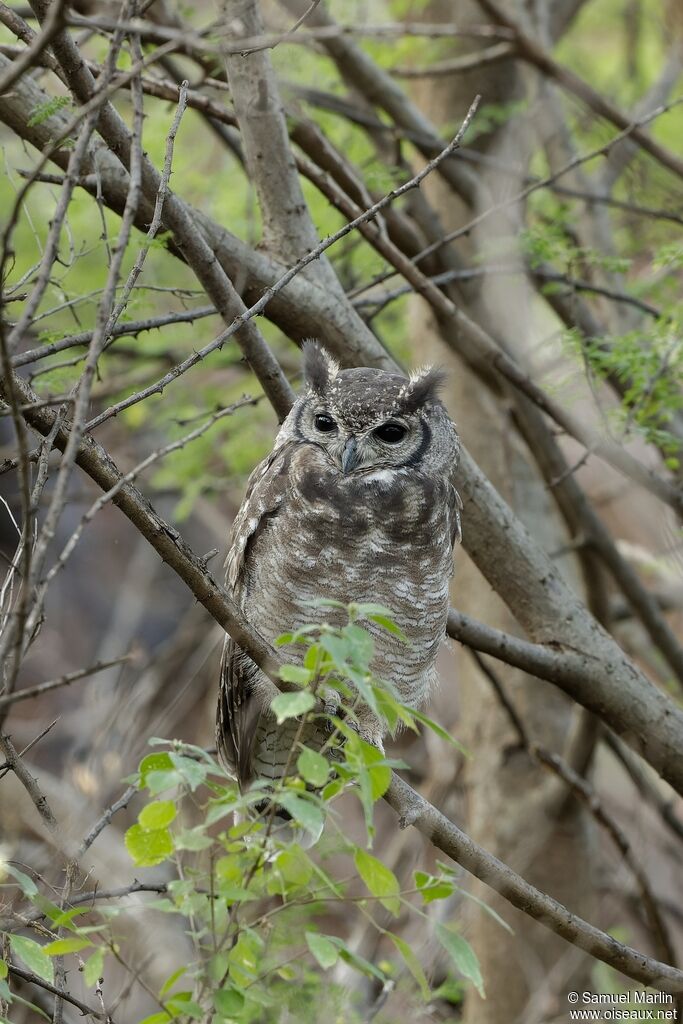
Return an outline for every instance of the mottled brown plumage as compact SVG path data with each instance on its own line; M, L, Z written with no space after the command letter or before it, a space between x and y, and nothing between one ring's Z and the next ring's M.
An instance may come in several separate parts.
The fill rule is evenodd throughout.
M243 503L234 522L226 566L228 584L249 621L269 640L308 622L334 621L334 610L305 603L322 596L344 602L370 602L385 605L408 638L409 645L369 622L367 627L375 639L374 673L391 682L404 702L416 707L424 703L435 680L435 658L445 631L453 543L459 535L459 499L450 479L456 465L459 445L455 427L437 396L441 373L428 369L408 378L374 369L341 370L319 346L308 342L304 351L305 388L278 433L272 453L253 471ZM275 779L283 774L295 735L295 721L279 727L265 704L262 675L246 655L227 638L222 659L217 732L219 753L244 789L255 777ZM381 746L384 727L368 707L358 711L359 731L371 742ZM314 725L303 739L311 744L322 741Z

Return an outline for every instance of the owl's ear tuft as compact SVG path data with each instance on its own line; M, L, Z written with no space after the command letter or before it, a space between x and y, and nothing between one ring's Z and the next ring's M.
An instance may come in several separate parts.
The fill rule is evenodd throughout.
M436 400L440 390L446 382L447 376L446 372L437 367L426 367L412 373L409 381L401 400L402 409L407 413L413 413L422 407Z
M321 395L325 393L331 381L339 371L339 365L319 343L313 340L306 340L302 346L304 379L309 388L316 393Z

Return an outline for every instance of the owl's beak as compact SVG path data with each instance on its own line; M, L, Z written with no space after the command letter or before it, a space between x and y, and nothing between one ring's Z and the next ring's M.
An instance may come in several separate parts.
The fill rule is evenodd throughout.
M350 473L360 462L360 455L358 451L357 442L356 438L351 437L346 443L342 452L341 461L341 467L344 474Z

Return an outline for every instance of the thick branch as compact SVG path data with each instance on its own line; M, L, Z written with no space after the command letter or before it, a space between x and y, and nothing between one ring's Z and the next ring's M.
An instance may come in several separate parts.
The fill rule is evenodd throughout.
M259 48L247 52L228 54L225 59L230 90L236 113L249 175L255 186L262 215L264 247L287 264L292 264L317 245L318 237L307 208L289 141L286 123L270 55L267 49ZM262 35L264 26L256 0L228 0L226 10L229 20L241 26L243 35L252 37ZM311 270L312 275L336 291L340 291L339 280L324 256Z
M398 126L414 134L416 147L429 160L444 148L438 132L428 119L393 80L390 75L378 66L355 42L342 34L321 39L322 44L334 60L344 81L353 90L358 90L374 105L385 111ZM482 186L476 176L456 159L444 162L438 172L448 184L472 206ZM308 24L312 27L336 28L336 23L320 5L311 15ZM307 0L282 0L283 6L297 16L303 14Z
M638 981L669 991L683 991L683 973L632 950L575 916L551 898L536 890L510 869L478 846L395 775L386 798L405 822L413 824L440 849L497 891L514 905L569 941ZM202 562L187 545L177 531L163 520L139 491L129 483L115 493L113 500L168 565L175 571L214 618L270 677L277 678L278 660L274 653L244 618L230 596L211 576ZM121 479L119 471L104 449L91 438L87 436L81 443L76 463L104 490L112 490ZM55 412L42 407L27 413L32 426L41 433L49 431ZM15 383L23 399L31 399L30 389L16 377ZM56 447L63 448L66 443L66 431L60 430L55 437Z
M556 900L531 886L502 862L484 850L395 774L385 798L399 816L402 825L413 825L435 846L496 891L513 905L574 945L632 978L667 992L683 992L683 972L654 960L614 939L576 916Z

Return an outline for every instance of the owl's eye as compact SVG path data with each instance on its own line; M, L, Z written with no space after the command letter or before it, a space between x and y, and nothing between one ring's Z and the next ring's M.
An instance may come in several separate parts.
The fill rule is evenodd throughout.
M392 444L400 442L407 433L407 429L401 424L394 422L388 422L378 426L374 432L377 437L386 443Z
M336 430L337 426L335 421L331 416L324 414L317 414L314 418L314 424L318 431L323 432L330 432Z

